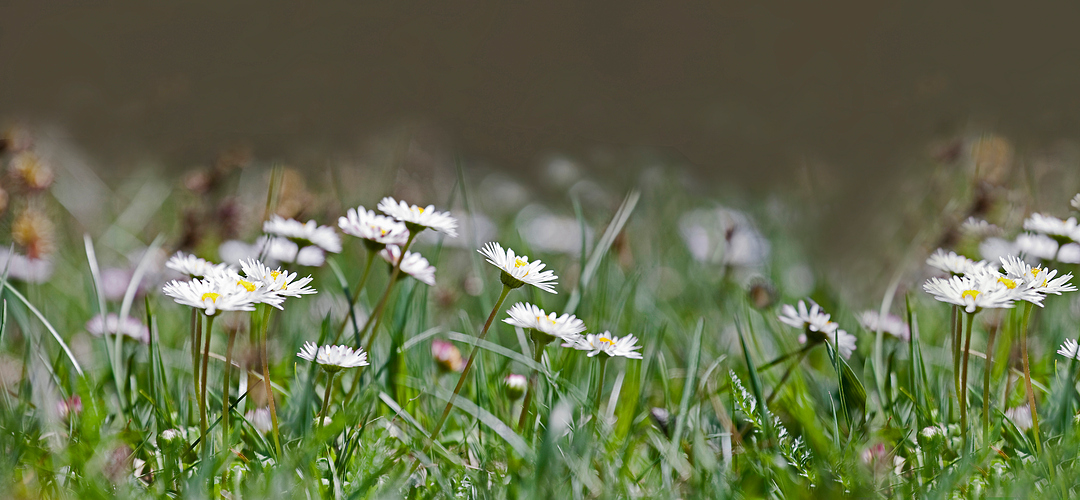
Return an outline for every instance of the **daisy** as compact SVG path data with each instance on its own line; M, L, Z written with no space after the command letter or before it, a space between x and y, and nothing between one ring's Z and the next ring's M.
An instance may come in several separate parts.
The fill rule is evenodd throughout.
M1073 208L1077 210L1080 210L1080 193L1078 193L1071 201L1070 203Z
M961 231L968 235L978 238L983 238L991 236L999 236L1004 232L1001 228L984 220L973 217L969 217L961 226Z
M559 318L555 312L547 313L542 309L529 303L519 302L511 307L507 312L510 317L503 319L505 323L525 329L530 329L540 336L542 343L547 344L558 338L566 342L575 342L586 329L583 321L570 314L564 314Z
M377 206L378 209L389 216L402 222L408 227L410 231L417 232L417 228L428 228L445 234L451 237L457 237L457 220L447 212L438 212L432 204L422 208L415 205L410 205L403 201L398 201L391 197L384 197Z
M103 318L100 314L95 316L86 323L85 327L88 332L95 336L101 337L105 334L116 334L118 333L143 343L149 343L149 338L150 334L148 328L135 318L128 317L121 327L119 323L119 316L114 313L110 313Z
M206 279L194 279L190 281L173 280L163 287L163 293L173 299L180 304L202 309L207 316L213 316L222 311L251 311L255 309L255 304L263 302L280 307L280 300L275 304L275 299L267 296L264 290L260 290L261 284L246 282L252 286L249 290L244 283L237 283L222 277L217 277Z
M342 249L340 237L332 227L319 225L313 220L303 223L293 219L287 219L274 214L269 221L264 222L263 229L265 233L289 239L301 246L307 246L314 245L326 252L339 253Z
M406 251L404 258L401 262L400 267L401 271L430 286L435 286L435 276L436 268L429 263L429 261L418 253ZM392 265L397 265L401 257L401 248L396 245L389 245L378 253L384 260Z
M1069 282L1072 277L1071 273L1060 277L1056 277L1058 271L1027 264L1015 256L1010 256L1001 259L1006 275L1005 280L1018 281L1023 281L1027 288L1041 295L1049 294L1060 295L1064 292L1072 292L1078 289Z
M910 340L910 329L903 319L896 315L888 314L881 316L878 311L870 310L866 310L859 317L859 322L867 331L876 332L879 330L906 341Z
M1073 217L1063 220L1056 217L1045 215L1038 213L1034 213L1023 222L1023 229L1047 235L1062 244L1069 241L1080 239L1080 228L1077 224L1077 220Z
M830 315L826 313L814 302L810 301L810 308L808 309L805 302L801 300L798 303L798 309L790 305L786 304L782 306L778 319L782 322L790 326L803 330L807 330L813 332L821 332L830 333L838 327L838 324L830 321Z
M975 261L951 251L947 252L939 248L925 261L928 265L937 269L957 275L984 272L990 265L985 261Z
M165 266L170 269L189 276L191 278L203 278L223 274L232 268L228 265L223 263L217 264L211 262L193 255L178 251L166 262Z
M1009 288L998 280L995 273L977 277L967 276L953 276L947 279L932 277L924 285L923 289L937 300L963 307L967 313L974 313L984 308L1012 308L1015 297Z
M257 283L270 293L279 297L283 302L286 297L298 297L309 294L314 294L318 291L308 285L313 279L310 275L304 278L296 279L299 274L278 268L274 270L254 259L240 260L245 277L252 283Z
M553 287L556 283L557 277L552 270L543 271L545 265L539 259L530 263L526 255L517 256L512 249L508 248L504 250L499 243L489 242L478 252L486 257L487 262L502 270L501 280L504 285L511 288L519 288L527 283L547 292L557 294Z
M979 246L979 252L983 259L989 262L997 262L1001 257L1018 254L1020 253L1018 244L1012 241L1003 238L995 237L991 237L983 241Z
M825 341L834 346L845 359L849 359L856 348L856 336L849 334L844 330L835 327L829 333L822 332L810 338L805 332L798 337L799 344L806 344L808 341L819 342ZM836 323L831 324L836 325Z
M1033 421L1029 405L1021 406L1007 409L1004 414L1008 419L1012 421L1015 426L1022 431L1026 431L1032 427Z
M53 272L53 261L48 258L31 258L17 252L13 252L7 247L0 247L0 274L6 273L6 277L30 283L43 283L49 280Z
M377 214L361 206L355 209L350 208L345 216L340 217L338 224L342 232L364 239L366 244L372 245L376 249L381 249L387 245L404 245L408 239L409 233L405 225L389 217Z
M602 353L609 357L620 356L635 359L642 359L642 354L636 350L643 348L636 344L637 340L632 333L621 338L612 335L606 330L603 335L590 334L579 336L575 341L564 343L562 347L572 347L578 350L590 351L587 356L592 357Z
M369 365L367 358L367 353L359 349L354 351L351 347L342 345L325 346L319 347L313 342L306 342L297 354L300 358L318 363L324 370L334 372L344 368L360 367Z
M1046 235L1029 233L1024 233L1017 236L1016 241L1016 245L1018 252L1037 259L1048 260L1053 260L1057 257L1059 246L1058 242Z
M265 434L271 431L273 427L271 414L268 407L256 408L245 413L244 418L260 433Z
M1059 354L1067 358L1080 360L1080 344L1078 344L1077 340L1071 339L1066 339L1057 352Z

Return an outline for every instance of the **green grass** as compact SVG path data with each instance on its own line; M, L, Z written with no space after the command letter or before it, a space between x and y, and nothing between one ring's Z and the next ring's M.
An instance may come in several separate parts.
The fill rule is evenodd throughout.
M1020 310L1002 312L992 358L989 435L982 430L982 392L987 324L975 322L968 380L969 446L961 438L950 344L950 308L921 292L929 229L897 254L902 264L875 283L836 280L817 270L806 297L787 291L792 269L809 259L782 217L758 215L773 250L757 278L774 285L778 300L758 309L739 270L695 261L680 238L676 221L687 210L710 206L713 200L681 196L677 185L646 186L607 206L571 198L552 208L591 230L596 239L572 255L531 251L512 214L490 213L498 226L497 241L545 262L561 276L557 296L527 286L511 292L484 339L477 338L501 288L498 271L477 255L472 241L462 248L421 242L415 247L438 267L436 288L405 278L392 290L367 367L337 373L325 426L314 422L328 387L326 374L294 355L305 341L330 342L346 317L339 307L327 315L324 305L357 294L361 312L370 312L386 288L390 271L378 258L364 287L354 291L368 257L360 241L344 235L345 250L321 268L295 269L313 275L319 294L289 301L265 323L281 443L244 416L261 403L246 390L262 377L255 350L263 312L227 314L214 321L208 379L209 441L202 447L190 348L190 310L162 295L153 257L127 257L141 245L172 250L180 243L187 209L206 219L195 253L214 259L223 232L209 210L232 196L260 196L272 207L284 196L281 171L276 169L268 191L264 171L243 172L256 190L235 179L202 196L178 189L140 225L120 217L83 237L81 228L47 192L19 202L47 207L60 228L55 273L46 284L4 281L1 320L0 475L11 498L205 497L252 498L837 498L962 498L1076 496L1078 484L1077 364L1053 353L1062 339L1078 334L1072 297L1050 297L1031 321L1032 369L1042 435L1005 418L1004 411L1027 401L1019 362ZM639 336L644 359L599 359L551 343L541 364L534 363L527 333L502 323L507 308L516 301L530 301L551 311L576 313L592 332ZM825 343L775 364L769 361L800 350L797 331L777 321L778 308L810 297L859 340L856 354L844 360ZM479 353L442 431L430 442L431 432L452 395L458 374L440 371L429 350L433 339L450 340L466 358L475 346ZM83 323L102 310L144 320L152 332L148 345L116 337L94 338L83 331ZM438 200L408 200L458 212L479 211L485 202L461 168ZM304 216L331 225L348 204L374 207L382 193L370 188L353 194L338 185L339 205L328 193ZM910 343L859 327L857 311L882 307L906 318L913 332ZM521 400L509 400L501 383L507 373L537 374L533 419L518 429ZM220 423L226 328L238 328L228 436ZM145 278L145 296L133 281L119 301L104 298L102 268L128 265ZM56 403L78 395L83 410L61 416ZM102 215L138 212L122 197ZM340 342L357 343L351 320ZM258 232L257 220L240 229L249 240ZM180 430L179 440L162 439L166 429ZM958 188L952 195L963 202L969 194ZM975 256L970 240L959 245Z

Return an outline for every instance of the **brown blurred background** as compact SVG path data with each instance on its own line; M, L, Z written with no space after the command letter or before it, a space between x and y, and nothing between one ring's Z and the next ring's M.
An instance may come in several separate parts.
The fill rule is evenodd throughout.
M805 172L808 164L832 181L850 203L871 202L892 180L918 166L929 145L974 129L1003 133L1021 148L1041 148L1080 134L1080 4L1074 2L949 4L940 2L781 2L608 3L584 2L339 2L336 6L259 2L1 2L0 7L0 115L60 126L105 170L120 173L148 157L177 169L205 162L228 146L247 143L258 157L305 165L318 155L352 151L366 138L408 125L462 157L507 169L529 169L554 151L583 159L586 167L617 170L620 158L643 156L682 162L713 182L764 191Z

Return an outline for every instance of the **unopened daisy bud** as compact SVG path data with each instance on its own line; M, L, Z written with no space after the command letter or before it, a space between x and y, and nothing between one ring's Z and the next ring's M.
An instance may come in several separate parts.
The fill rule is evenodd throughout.
M27 256L32 259L39 259L52 253L55 248L54 241L55 232L53 224L45 214L35 209L27 209L17 216L12 226L12 237L15 242L25 248Z
M31 192L41 191L48 188L52 183L54 179L54 175L52 170L39 156L27 150L16 155L11 161L10 166L10 170L21 185Z
M512 400L516 400L524 396L527 389L528 383L527 379L524 375L516 374L509 374L504 378L503 383L508 398Z
M177 440L182 436L182 432L176 429L167 429L160 432L159 437L159 441L169 442Z
M81 398L79 395L72 395L70 398L61 400L57 402L57 407L58 413L61 419L66 419L73 415L77 415L81 413L83 409Z
M653 407L650 411L650 416L655 424L666 436L670 436L670 414L666 409L659 407Z
M776 303L778 295L775 288L766 279L756 279L751 284L748 290L748 294L752 305L757 309L761 310L769 308Z
M431 351L437 366L442 372L459 372L463 368L464 364L461 354L457 347L450 342L436 339L432 342Z
M927 426L921 430L917 437L919 445L928 451L933 452L939 451L945 443L945 431L939 426Z

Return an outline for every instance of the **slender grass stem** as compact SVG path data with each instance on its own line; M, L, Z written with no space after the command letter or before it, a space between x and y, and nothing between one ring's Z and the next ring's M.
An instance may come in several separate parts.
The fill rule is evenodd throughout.
M198 315L198 308L192 308L190 333L191 339L192 368L193 376L193 392L196 396L197 405L200 410L200 429L202 425L201 414L201 405L198 401L198 385L200 377L199 365L200 363L199 348L201 341L201 319Z
M394 286L400 273L400 267L406 252L411 245L417 233L412 232L402 249L398 261L393 267L388 284L373 313L368 319L367 323L371 323L371 318L374 317L375 321L370 331L364 352L369 352L374 342L385 311L385 307ZM365 331L368 325L365 323Z
M321 428L328 411L328 407L331 393L333 389L333 385L335 374L333 371L327 370L326 388L324 392L324 397L322 407L318 419L317 428Z
M266 308L260 326L261 334L259 344L259 356L261 360L262 366L263 383L265 388L269 412L271 417L273 438L276 452L280 455L282 451L280 440L280 434L275 402L269 371L267 343L268 343L268 333L270 310L267 306L262 306Z
M960 359L962 327L960 323L961 319L959 315L957 306L953 306L950 323L953 330L952 340L953 342L952 348L953 368L954 390L957 400L958 410L962 403L961 399L960 376Z
M231 382L232 357L237 331L232 328L226 328L229 330L225 361L223 380L222 403L222 415L221 419L222 425L222 438L223 448L228 448L229 426L229 397Z
M351 322L354 328L355 342L358 347L361 343L361 335L362 331L359 327L356 319L355 310L355 306L370 274L370 270L377 252L373 249L369 249L362 275L357 285L352 289L348 307L348 314L339 327L331 344L336 344L343 333L347 325Z
M974 317L975 313L967 313L962 363L960 410L961 418L961 433L965 446L965 450L967 447L968 425L967 414L968 400L967 396L968 364Z
M1037 454L1042 455L1041 440L1041 435L1039 429L1039 422L1035 399L1031 381L1030 367L1027 343L1028 328L1032 307L1032 303L1026 303L1022 321L1021 336L1021 347L1022 361L1025 379L1025 385L1032 421L1032 427L1034 434Z
M214 316L206 316L205 323L206 321L201 366L201 380L199 392L201 419L201 436L203 449L206 449L207 415L208 411L206 398L207 378L209 354L211 335Z
M808 343L798 350L784 354L768 362L758 368L758 371L764 371L789 359L795 356L800 356L804 355L817 345L814 343Z
M801 352L796 361L791 364L785 371L780 380L774 388L772 393L766 398L766 406L771 404L793 372L795 368L801 363L809 351L804 349Z
M983 428L984 448L990 446L990 403L989 405L991 375L993 368L992 358L993 352L993 346L998 327L991 327L989 330L986 351L986 355L983 386L983 407L982 412Z
M600 410L605 380L606 366L609 356L601 353L599 361L597 390L593 404L594 423L596 430L601 430L600 423Z
M524 432L530 411L530 407L538 377L538 373L534 370L530 376L527 390L523 404L521 414L519 418L518 426L519 432ZM538 365L542 363L543 352L548 342L536 341L534 344L534 360Z

